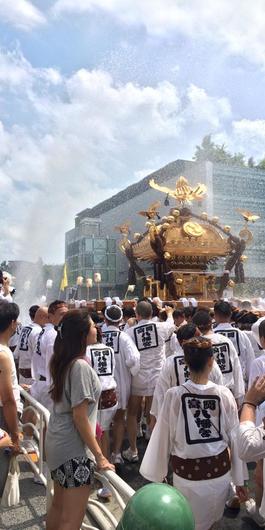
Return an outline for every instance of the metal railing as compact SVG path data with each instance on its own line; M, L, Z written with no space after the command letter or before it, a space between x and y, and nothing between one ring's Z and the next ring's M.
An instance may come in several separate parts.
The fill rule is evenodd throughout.
M35 475L37 475L45 487L47 488L47 478L44 473L44 433L47 428L49 420L50 414L48 410L31 396L30 394L21 387L20 388L20 395L24 398L25 402L23 413L30 411L34 412L37 419L36 425L30 422L22 424L22 431L27 427L31 428L34 434L34 437L38 443L37 462L33 461L31 453L28 453L25 448L21 447L22 452L24 457L27 461L31 467Z
M37 462L32 461L32 455L22 448L22 454L31 467L35 475L37 475L46 488L47 507L49 507L53 494L53 482L50 477L49 473L44 474L44 435L48 425L50 414L48 410L37 401L27 392L20 386L20 392L25 401L24 412L32 410L37 418L36 425L30 422L22 425L22 428L31 427L38 445ZM135 491L113 471L108 470L103 472L95 472L95 478L105 486L109 488L118 507L122 513L128 501ZM115 530L118 524L117 519L106 505L97 500L89 498L87 507L87 511L99 527L92 526L85 523L82 524L82 530Z

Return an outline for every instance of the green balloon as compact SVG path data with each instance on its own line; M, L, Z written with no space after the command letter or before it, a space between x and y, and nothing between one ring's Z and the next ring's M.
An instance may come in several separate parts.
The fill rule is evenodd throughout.
M121 520L116 530L160 530L163 528L166 530L194 530L195 526L194 517L188 500L175 488L166 484L159 484L153 483L145 486L138 490L129 501L124 512Z

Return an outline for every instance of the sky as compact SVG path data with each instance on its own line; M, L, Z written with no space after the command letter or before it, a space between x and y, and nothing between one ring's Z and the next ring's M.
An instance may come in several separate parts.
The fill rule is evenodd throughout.
M233 152L241 151L258 161L265 156L265 31L264 0L256 0L253 4L246 0L103 0L0 0L0 186L1 224L0 261L15 259L36 260L41 256L46 263L64 263L64 232L74 226L74 217L77 212L94 205L162 166L178 158L191 159L196 146L207 133L218 143L223 143Z

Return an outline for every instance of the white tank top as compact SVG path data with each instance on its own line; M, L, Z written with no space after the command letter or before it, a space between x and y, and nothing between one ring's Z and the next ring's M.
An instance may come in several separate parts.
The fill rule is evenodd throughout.
M13 355L11 351L8 347L1 344L0 345L0 351L4 351L8 356L10 360L11 364L11 375L13 392L14 396L17 406L18 411L20 412L21 410L20 394L15 364ZM2 407L2 403L0 398L0 407Z

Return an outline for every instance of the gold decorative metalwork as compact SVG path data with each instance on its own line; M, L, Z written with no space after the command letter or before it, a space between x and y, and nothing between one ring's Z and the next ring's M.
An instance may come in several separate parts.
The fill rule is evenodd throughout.
M202 236L205 232L205 231L202 226L198 223L197 222L187 221L188 222L184 223L183 228L184 232L189 236L197 238Z
M128 235L130 232L130 225L131 225L130 221L127 221L122 224L114 227L114 230L119 232L124 235Z
M184 176L180 176L176 182L176 186L175 190L165 186L161 186L152 179L149 182L150 187L157 190L162 192L176 199L179 203L191 202L195 200L200 201L204 199L206 195L207 191L207 187L203 184L198 184L194 189L189 185L188 180Z
M239 236L247 243L245 244L250 244L253 239L253 235L251 231L246 226L239 232Z
M253 222L253 223L260 219L260 216L253 213L247 210L242 209L240 208L236 208L236 211L241 214L245 221L248 222Z
M150 220L155 218L160 219L159 213L158 212L158 208L160 208L161 204L160 200L155 202L153 202L146 211L139 211L138 214L142 216L146 217Z

